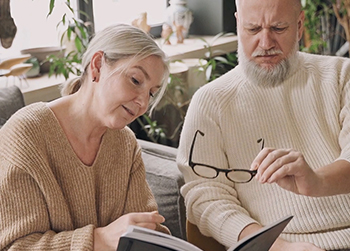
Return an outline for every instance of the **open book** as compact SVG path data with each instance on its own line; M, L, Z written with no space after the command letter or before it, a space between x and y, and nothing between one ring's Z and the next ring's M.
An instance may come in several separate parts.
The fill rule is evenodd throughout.
M127 231L121 236L117 250L118 251L202 251L202 250L188 242L176 237L145 228L134 226L129 226ZM292 218L294 216L287 216L270 225L264 227L253 234L241 240L233 246L228 249L228 251L268 251L269 249Z

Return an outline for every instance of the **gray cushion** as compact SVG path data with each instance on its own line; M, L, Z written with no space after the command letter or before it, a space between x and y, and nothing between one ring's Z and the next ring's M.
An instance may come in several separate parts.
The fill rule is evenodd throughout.
M10 118L13 113L14 115L14 113L25 105L23 95L21 91L17 86L14 85L9 87L4 88L0 88L0 127Z
M140 140L138 140L142 148L142 155L144 163L145 163L146 175L147 180L157 202L159 209L159 213L163 215L166 220L164 225L168 227L172 234L172 235L180 238L186 240L186 212L183 198L180 193L180 188L184 183L183 177L176 164L176 157L177 149L175 148Z

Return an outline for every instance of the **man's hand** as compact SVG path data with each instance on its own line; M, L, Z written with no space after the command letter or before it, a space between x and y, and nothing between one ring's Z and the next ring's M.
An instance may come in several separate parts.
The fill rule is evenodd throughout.
M312 169L306 161L302 153L292 149L277 149L266 147L260 151L260 152L251 164L251 170L257 170L256 179L262 183L276 183L282 188L295 193L308 196L327 196L350 193L350 184L347 179L350 175L350 163L345 160L338 160L325 166L319 167Z
M299 152L291 149L285 149L263 148L252 163L252 169L257 169L258 171L256 177L257 180L262 183L273 183L275 182L284 189L291 191L297 194L308 195L318 186L320 186L320 180L316 173L313 171L305 160L303 155Z
M321 249L310 243L302 242L298 242L292 243L285 240L279 237L280 238L277 238L273 245L271 247L269 251L326 251L322 249ZM242 231L239 236L239 241L247 236L252 234L262 228L263 227L259 225L254 223L245 227Z
M292 243L284 240L280 238L278 238L270 249L269 251L312 251L326 251L323 249L321 249L310 243L302 242L298 242Z

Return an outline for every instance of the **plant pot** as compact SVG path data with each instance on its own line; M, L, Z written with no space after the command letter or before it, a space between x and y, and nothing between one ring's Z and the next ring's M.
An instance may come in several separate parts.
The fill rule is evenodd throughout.
M64 57L65 53L65 47L59 47L54 46L50 47L42 47L30 48L22 50L21 51L22 54L29 54L33 57L37 58L40 64L40 73L45 73L49 72L50 66L49 62L45 62L47 56L51 55L55 55L58 57Z

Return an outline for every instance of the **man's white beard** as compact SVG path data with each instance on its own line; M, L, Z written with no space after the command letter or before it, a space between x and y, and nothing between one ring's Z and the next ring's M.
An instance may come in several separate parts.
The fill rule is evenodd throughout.
M294 47L289 56L274 66L267 68L262 67L253 61L248 59L245 54L243 50L241 41L238 39L238 58L239 64L243 69L246 75L251 82L258 85L272 86L276 86L280 84L288 78L297 66L298 62L297 53L300 48L297 40ZM264 54L271 54L271 51L258 52L257 51L253 53L253 55ZM283 53L280 51L273 51L272 54L277 52L278 53Z

